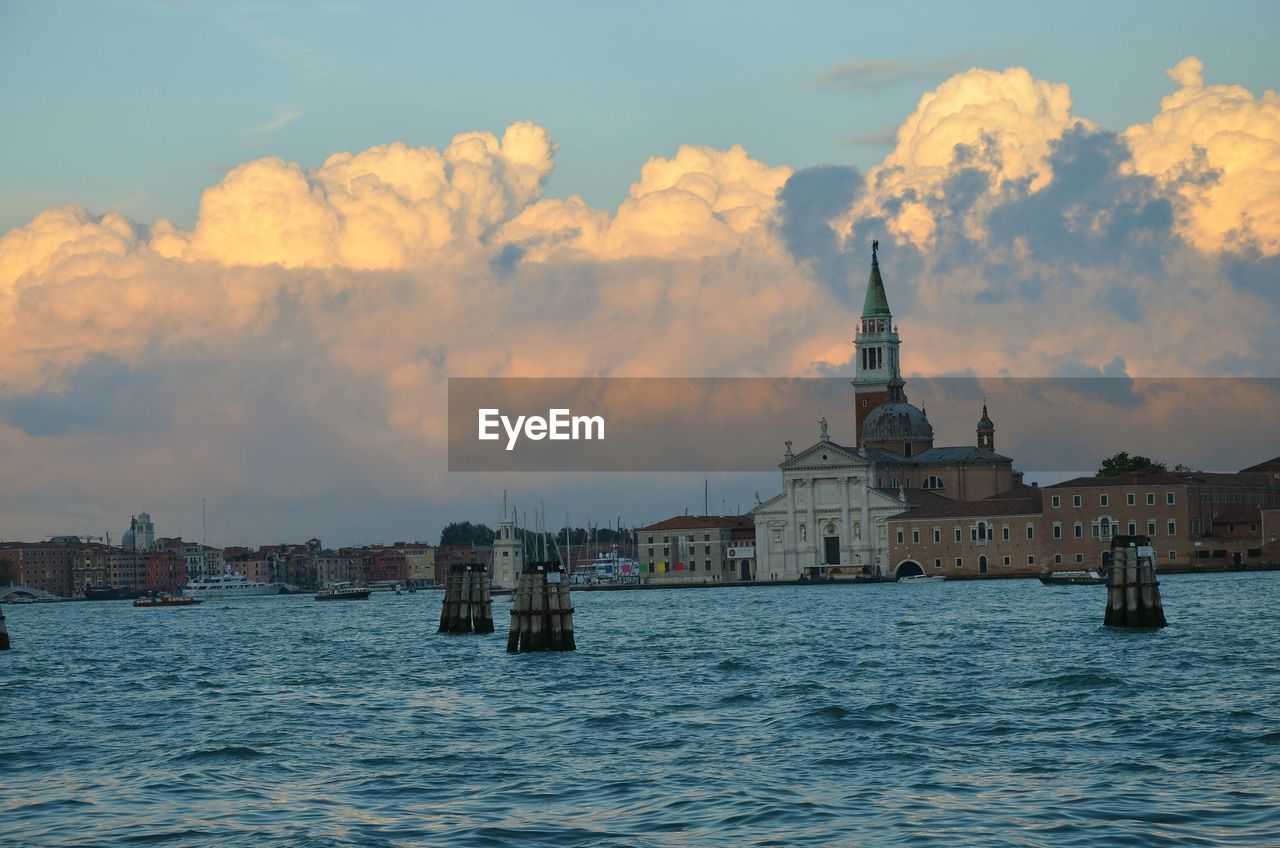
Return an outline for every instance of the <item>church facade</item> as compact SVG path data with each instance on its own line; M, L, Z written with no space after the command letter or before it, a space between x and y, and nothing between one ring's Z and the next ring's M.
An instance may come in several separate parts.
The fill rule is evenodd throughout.
M913 507L912 490L956 501L982 500L1013 489L1022 481L1010 458L995 452L995 428L984 404L972 446L937 447L926 411L909 403L900 369L900 337L892 316L878 261L878 243L873 242L871 268L862 315L855 337L855 375L853 381L853 442L847 446L831 439L826 419L821 419L818 442L796 453L788 440L781 465L782 493L755 505L757 580L881 577L893 575L888 519Z

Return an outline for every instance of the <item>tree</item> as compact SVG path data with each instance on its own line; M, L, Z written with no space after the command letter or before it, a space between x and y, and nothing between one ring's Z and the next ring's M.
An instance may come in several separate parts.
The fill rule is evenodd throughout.
M1150 471L1162 471L1167 470L1165 464L1140 455L1131 455L1124 451L1120 451L1112 456L1103 460L1098 472L1098 476L1114 476L1127 473Z
M492 546L496 532L485 524L474 524L468 521L451 523L442 530L439 546L454 545Z

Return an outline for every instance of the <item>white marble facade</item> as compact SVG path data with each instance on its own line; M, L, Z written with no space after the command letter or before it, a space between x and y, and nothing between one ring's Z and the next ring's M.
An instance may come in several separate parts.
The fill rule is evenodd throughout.
M789 449L782 465L782 493L757 505L752 513L756 522L757 580L798 580L807 568L822 568L835 565L852 566L876 577L889 572L886 519L908 508L904 498L874 488L875 464L855 450L824 439L795 455Z

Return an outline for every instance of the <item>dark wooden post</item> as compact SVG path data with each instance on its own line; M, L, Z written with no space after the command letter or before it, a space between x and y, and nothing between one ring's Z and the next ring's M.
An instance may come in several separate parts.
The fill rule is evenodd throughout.
M1115 536L1111 544L1112 561L1108 577L1108 598L1104 621L1105 626L1127 628L1158 628L1168 625L1163 612L1155 570L1155 555L1148 536Z
M569 593L567 576L563 568L555 563L528 563L519 575L511 612L512 617L507 650L511 652L555 651L571 651L576 649L572 619L573 610Z
M5 618L2 610L0 610L0 650L9 650L11 646L10 639L5 622Z
M446 576L446 587L438 632L487 634L493 632L491 604L487 568L481 564L452 564Z

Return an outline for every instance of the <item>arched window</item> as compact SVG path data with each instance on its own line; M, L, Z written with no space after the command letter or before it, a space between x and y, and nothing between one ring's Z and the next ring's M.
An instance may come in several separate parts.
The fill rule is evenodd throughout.
M1092 534L1094 538L1101 539L1108 539L1119 533L1119 524L1113 519L1108 516L1103 516L1096 519L1092 525Z
M930 475L923 483L922 488L929 490L945 488L943 482L937 475Z

